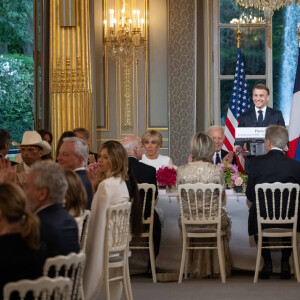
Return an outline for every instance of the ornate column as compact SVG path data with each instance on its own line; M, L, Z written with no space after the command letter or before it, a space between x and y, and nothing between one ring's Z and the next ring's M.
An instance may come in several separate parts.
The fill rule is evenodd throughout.
M87 129L91 132L92 122L91 72L90 43L90 25L89 21L90 17L89 1L85 0L50 0L50 99L51 121L51 128L54 138L53 150L56 148L56 142L64 130L71 130L76 127L83 127ZM75 22L70 26L62 25L62 18L60 15L62 9L66 9L67 2L71 11L75 7ZM60 6L60 1L65 4Z

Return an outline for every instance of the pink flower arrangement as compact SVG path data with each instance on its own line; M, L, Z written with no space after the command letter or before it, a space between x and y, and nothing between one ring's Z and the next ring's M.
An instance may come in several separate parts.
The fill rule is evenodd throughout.
M171 186L176 184L177 173L176 168L175 166L162 166L162 167L158 169L156 173L157 181L160 186Z
M237 166L235 165L229 164L226 162L217 165L223 170L224 174L225 182L228 186L229 187L242 186L243 184L247 184L247 175L245 175L240 172L239 171Z

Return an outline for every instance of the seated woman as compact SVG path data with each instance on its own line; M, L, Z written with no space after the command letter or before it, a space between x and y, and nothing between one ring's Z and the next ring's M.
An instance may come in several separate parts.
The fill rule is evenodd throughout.
M39 226L39 222L38 217L30 213L26 205L26 198L22 190L17 185L10 183L1 183L0 186L0 298L1 300L4 285L9 282L17 281L23 279L34 279L42 275L43 257L39 249L40 245Z
M83 220L86 205L87 201L87 194L83 184L79 176L73 171L68 169L64 170L66 178L68 182L68 189L66 194L64 203L64 207L75 219L78 225L79 241L81 236L83 224L84 218Z
M225 182L223 172L220 167L217 166L212 163L214 152L214 143L211 137L204 133L198 133L191 139L191 162L178 168L177 177L177 184L194 183L202 183L206 184L210 183L221 184L223 187L223 196L225 199ZM215 275L220 273L217 250L196 250L190 252L189 273L196 278L215 277ZM227 277L231 275L231 259L229 247L229 243L231 226L231 222L224 209L222 207L222 223L221 227L226 233L224 240L224 249L226 273Z
M159 149L162 145L162 137L161 133L155 130L147 130L143 135L141 140L142 140L143 147L145 148L145 154L142 155L142 159L141 162L154 167L155 167L157 171L159 168L163 166L172 165L172 160L167 156L159 155L158 152Z
M83 278L84 296L86 300L102 299L104 290L103 283L103 264L106 218L106 213L109 206L112 205L130 201L130 195L125 181L128 180L128 159L127 152L119 142L113 141L106 141L101 147L98 157L98 162L101 180L92 202L91 213L86 251L87 257L86 265ZM121 299L121 282L111 282L110 287L111 299L117 300ZM132 218L131 221L133 234L135 234L135 230L140 228L141 220L141 213L140 216ZM135 191L132 206L132 212L136 211L135 208L139 203L137 200ZM137 187L132 187L135 182L130 182L131 190L137 191Z

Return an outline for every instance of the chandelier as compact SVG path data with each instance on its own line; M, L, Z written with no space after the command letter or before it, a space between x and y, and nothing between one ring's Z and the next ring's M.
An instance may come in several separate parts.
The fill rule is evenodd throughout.
M267 17L272 17L274 13L274 10L277 10L284 6L290 6L294 3L296 5L300 5L300 0L236 0L236 4L243 6L246 8L251 7L253 7L263 11L266 18Z
M146 31L145 12L140 10L139 7L133 7L131 1L119 0L114 3L114 7L110 7L105 11L104 28L104 42L111 58L122 57L130 58L137 53L144 53L146 45Z

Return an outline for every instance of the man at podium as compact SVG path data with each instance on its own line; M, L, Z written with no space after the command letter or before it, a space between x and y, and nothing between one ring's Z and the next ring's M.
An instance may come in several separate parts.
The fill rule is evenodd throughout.
M265 85L260 83L255 85L253 89L253 102L255 106L254 108L246 112L241 114L239 121L238 127L267 127L270 125L280 125L285 127L285 123L281 111L273 109L267 106L269 99L269 88ZM235 143L233 150L236 154L240 153L244 144L243 140ZM245 165L245 170L247 174L247 159Z

